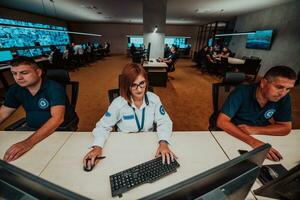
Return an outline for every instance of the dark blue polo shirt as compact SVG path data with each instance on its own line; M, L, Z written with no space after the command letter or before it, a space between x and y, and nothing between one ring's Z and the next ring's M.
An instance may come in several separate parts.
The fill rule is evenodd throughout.
M27 89L20 86L16 84L10 87L6 95L4 105L11 108L18 108L21 104L26 112L26 122L29 127L38 129L46 122L51 118L51 114L50 107L58 105L65 105L65 112L64 121L61 126L63 126L69 122L76 114L70 104L66 95L65 89L60 84L56 82L51 80L45 79L42 83L39 91L33 96Z
M256 95L256 90L258 86L257 84L252 84L250 85L243 85L239 86L232 92L230 94L223 105L221 112L230 117L232 122L236 125L244 124L248 125L257 126L265 126L270 124L269 120L273 117L274 120L278 122L291 122L291 102L290 97L288 94L277 102L268 102L264 107L260 107L259 103L257 102Z

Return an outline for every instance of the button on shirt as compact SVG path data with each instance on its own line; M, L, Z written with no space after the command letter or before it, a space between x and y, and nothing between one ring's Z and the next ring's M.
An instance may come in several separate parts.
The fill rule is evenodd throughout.
M169 144L172 132L172 122L167 113L164 109L158 96L151 92L147 92L143 100L142 106L138 109L132 102L131 106L122 96L118 97L112 102L107 111L97 124L93 131L94 139L93 146L98 146L103 147L105 142L106 141L113 126L117 124L118 132L128 133L140 131L139 130L138 122L140 124L141 132L153 132L153 124L156 123L157 125L157 131L159 140L166 140ZM144 119L144 125L142 120L143 116L143 110L145 110Z
M33 96L27 89L20 86L16 84L10 87L6 95L4 106L12 108L17 108L21 105L23 106L26 113L26 118L27 126L38 129L46 122L51 118L51 114L50 109L52 106L61 105L66 105L65 112L65 116L63 125L70 121L76 114L70 105L67 99L66 93L64 89L60 84L55 82L51 80L45 79L42 83L39 91Z
M290 97L288 94L281 99L277 102L269 102L262 108L257 101L256 96L256 90L258 86L257 84L252 84L250 85L243 85L239 86L232 92L230 94L224 103L221 112L230 117L232 122L236 125L244 124L248 125L257 126L265 126L270 124L269 120L272 118L278 122L291 122L291 102Z

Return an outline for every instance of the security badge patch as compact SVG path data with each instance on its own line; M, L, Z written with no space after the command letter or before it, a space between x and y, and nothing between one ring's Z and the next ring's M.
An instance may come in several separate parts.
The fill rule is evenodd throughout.
M264 117L267 119L268 119L272 118L273 114L277 111L274 109L270 109L268 110L264 113Z
M44 98L40 98L38 102L38 105L40 109L45 109L49 107L49 102Z
M165 115L165 111L162 105L161 105L159 109L161 115Z

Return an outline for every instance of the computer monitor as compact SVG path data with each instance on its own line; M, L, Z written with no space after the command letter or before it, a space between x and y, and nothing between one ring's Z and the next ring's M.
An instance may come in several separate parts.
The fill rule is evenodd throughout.
M41 50L38 48L34 48L36 49L29 49L30 53L32 56L33 57L41 56L42 54Z
M190 200L194 199L211 200L245 199L255 181L259 174L261 166L266 157L271 146L269 144L265 144L232 160L228 161L203 173L197 175L179 183L143 198L143 200L157 199L164 200L169 200L186 199Z
M151 44L149 41L148 46L148 47L146 51L146 60L149 61L150 57Z
M300 164L299 164L293 168L280 176L277 178L269 182L258 189L254 190L254 192L256 195L273 198L278 199L294 200L299 199L300 195Z
M61 187L47 181L27 172L0 159L0 199L24 199L28 200L45 199L80 199L82 200L89 199L85 197L65 189Z
M33 57L32 56L32 55L29 49L25 49L21 50L17 50L18 57L19 56Z
M11 51L0 51L0 62L3 62L12 60L13 58Z

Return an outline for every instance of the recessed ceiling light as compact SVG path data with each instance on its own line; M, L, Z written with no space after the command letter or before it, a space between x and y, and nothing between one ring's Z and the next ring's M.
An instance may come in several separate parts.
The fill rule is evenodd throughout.
M212 11L209 9L196 9L195 12L198 13L208 13Z

